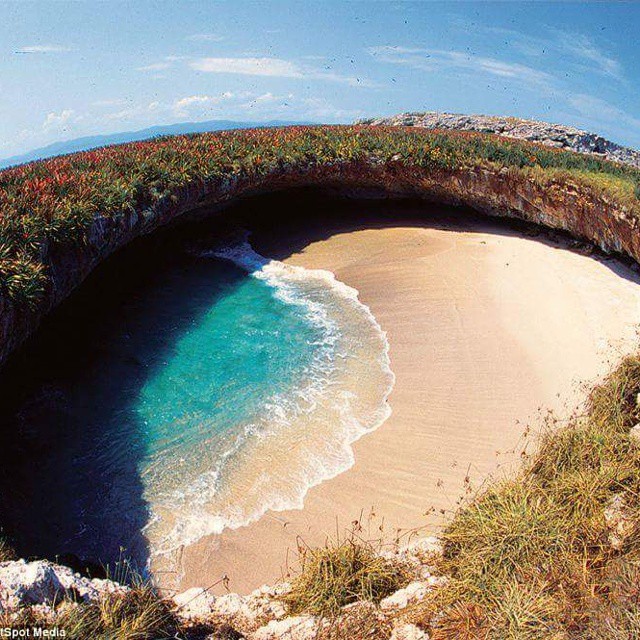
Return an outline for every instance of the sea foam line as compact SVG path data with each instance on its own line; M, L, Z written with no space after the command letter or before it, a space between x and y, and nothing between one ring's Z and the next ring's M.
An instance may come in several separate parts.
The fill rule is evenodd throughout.
M153 555L163 555L195 542L206 535L219 534L226 528L235 529L255 522L268 511L283 511L303 508L305 498L310 489L345 472L356 463L352 446L358 439L382 425L392 413L388 400L396 379L390 365L388 339L369 307L359 300L359 291L340 281L329 270L309 269L268 259L256 252L250 244L247 237L231 246L199 252L200 257L225 258L274 289L274 295L285 303L300 307L310 322L323 329L323 357L333 359L342 328L330 314L326 304L301 293L300 286L315 282L349 304L353 311L362 315L383 346L375 358L386 383L378 406L365 424L355 415L352 402L356 395L355 391L336 398L334 407L340 416L342 431L334 435L341 438L339 460L323 460L306 469L305 480L297 485L295 492L284 495L269 494L259 506L250 513L230 513L212 514L200 509L188 514L181 513L174 528ZM323 399L322 394L329 393L329 374L319 366L307 377L317 383L296 392L297 406L292 409L291 398L273 398L264 409L274 423L290 421L300 417L304 410L300 405L305 402L308 411ZM247 425L244 433L229 450L223 453L217 467L197 478L187 493L204 507L207 495L213 498L225 464L241 447L247 438L259 436L253 429L256 425ZM195 503L186 494L181 497L193 507Z

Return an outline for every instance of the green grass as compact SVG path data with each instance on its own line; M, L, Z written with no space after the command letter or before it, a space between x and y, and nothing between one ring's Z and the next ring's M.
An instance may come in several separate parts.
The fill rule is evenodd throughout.
M559 429L556 425L544 435L535 453L527 460L522 471L512 479L490 486L458 512L443 534L445 553L438 569L452 578L448 586L435 594L415 615L420 624L429 627L432 639L481 638L488 640L518 640L583 638L597 640L640 637L640 615L638 611L640 585L640 447L629 439L629 430L640 418L637 395L640 391L640 357L629 357L600 385L591 391L585 416L576 417ZM629 526L621 548L612 545L605 510L615 495L623 498Z

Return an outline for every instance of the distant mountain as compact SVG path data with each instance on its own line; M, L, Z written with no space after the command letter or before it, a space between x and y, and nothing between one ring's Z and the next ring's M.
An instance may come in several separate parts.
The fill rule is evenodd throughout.
M141 130L103 135L90 136L54 143L22 154L0 159L0 169L37 160L114 144L143 140L159 136L248 128L256 128L305 124L308 123L280 121L258 122L246 122L223 120L212 120L214 121L180 123L150 127Z

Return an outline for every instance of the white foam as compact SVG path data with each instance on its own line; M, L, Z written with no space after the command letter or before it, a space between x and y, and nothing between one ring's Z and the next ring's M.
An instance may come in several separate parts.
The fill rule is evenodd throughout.
M166 554L183 545L192 544L204 536L221 533L225 528L238 528L256 521L269 510L278 511L303 508L305 496L311 488L348 470L355 462L352 446L359 438L379 427L391 414L388 398L396 379L390 367L388 339L369 308L359 300L357 290L339 281L331 271L307 269L268 259L255 252L246 238L233 246L202 252L201 256L227 259L274 289L274 296L287 304L298 306L307 320L321 330L322 339L318 343L317 355L302 378L303 382L291 393L275 395L266 402L260 422L247 424L225 451L219 455L215 467L201 474L188 486L173 494L169 499L178 511L171 531L162 531L160 541L152 529L161 525L157 516L149 523L148 530L153 554ZM286 433L294 422L312 414L316 409L327 406L327 401L338 418L338 426L330 432L334 442L324 442L324 452L308 451L300 468L292 468L292 478L277 479L286 485L286 490L272 490L273 478L265 468L251 487L260 494L260 501L248 510L241 504L228 504L218 513L206 509L218 494L228 464L248 445L283 433L282 447L287 446ZM356 406L359 400L358 389L343 389L335 382L341 361L351 356L344 344L344 331L349 329L349 318L336 317L336 309L346 305L349 315L356 317L368 335L366 339L378 347L367 366L378 368L382 384L378 404L361 415Z

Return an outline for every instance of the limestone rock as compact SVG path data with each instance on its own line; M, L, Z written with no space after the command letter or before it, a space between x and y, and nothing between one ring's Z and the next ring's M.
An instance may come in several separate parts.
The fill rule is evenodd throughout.
M90 580L75 573L69 568L46 561L37 561L27 562L22 560L0 563L0 607L6 611L22 606L57 604L67 596L87 602L96 601L110 593L125 593L129 588L112 581L97 579Z
M635 426L631 428L629 432L629 436L633 444L640 446L640 423L639 423L635 425Z
M428 582L424 581L414 581L402 589L397 591L380 602L380 608L384 611L393 611L403 609L410 605L421 601L434 586Z
M0 585L2 589L0 596L3 601L3 606L5 610L25 605L51 604L61 599L65 594L65 589L49 562L28 562L22 560L0 563Z
M230 593L219 596L215 596L200 588L192 588L172 598L176 605L176 614L187 621L215 624L225 624L242 633L247 634L272 621L283 618L287 612L284 605L279 599L290 590L290 585L286 583L280 583L273 586L263 586L245 597L235 593Z
M184 592L175 596L173 600L177 608L176 613L182 618L190 621L205 620L211 616L212 606L215 600L214 596L204 589L200 588L191 588Z
M316 640L321 625L317 618L309 615L302 615L300 616L288 617L281 620L269 622L266 626L259 628L256 632L249 636L249 640Z
M416 626L408 623L406 624L402 624L394 627L390 640L429 640L428 634Z

